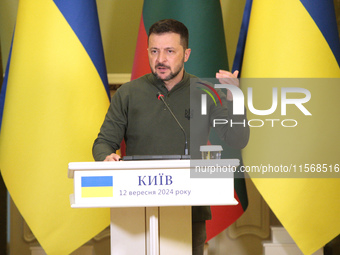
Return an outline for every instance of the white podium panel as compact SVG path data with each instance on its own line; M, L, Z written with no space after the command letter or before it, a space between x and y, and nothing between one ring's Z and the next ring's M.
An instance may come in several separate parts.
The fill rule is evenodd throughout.
M238 203L234 196L234 178L212 178L198 177L192 178L193 165L191 160L160 160L154 161L148 160L143 161L93 162L79 162L69 163L69 178L74 178L74 194L70 195L72 208L107 207L111 208L111 254L124 255L124 254L159 255L175 254L180 255L191 255L191 206L208 205L234 205ZM229 167L235 167L239 165L239 160L223 160L223 164ZM201 160L195 160L196 164L200 164ZM202 165L208 161L202 160Z
M191 207L160 207L160 212L159 227L160 235L159 242L160 254L163 255L174 255L172 254L181 255L192 254L192 241L191 234L192 230L191 213ZM176 215L180 215L180 217L176 217ZM167 248L172 246L172 249Z
M72 207L132 207L165 206L222 205L232 205L237 203L234 197L234 182L233 178L190 178L190 160L162 160L158 161L145 161L93 162L69 163L69 177L74 178L74 195L71 199L72 203ZM238 160L230 160L230 166L238 166Z
M111 241L111 254L127 255L134 254L138 255L142 255L146 254L146 248L147 246L145 238L146 238L146 226L145 209L146 208L142 207L134 208L112 208L111 211L110 237Z

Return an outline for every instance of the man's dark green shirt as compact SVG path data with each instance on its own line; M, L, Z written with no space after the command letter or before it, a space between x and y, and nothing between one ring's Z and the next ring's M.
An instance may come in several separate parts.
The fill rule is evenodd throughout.
M219 91L223 106L217 105L209 98L207 103L208 115L201 116L200 107L202 90L197 89L198 84L193 81L196 77L185 72L182 80L169 91L161 80L157 79L153 74L148 74L122 85L113 96L103 124L93 146L93 156L96 161L102 161L109 155L119 149L123 138L126 144L126 155L183 155L185 140L183 132L162 101L156 96L160 92L187 134L190 158L200 158L199 146L207 144L210 129L213 124L213 119L225 119L240 123L245 123L245 128L241 125L218 125L215 129L220 138L233 148L242 148L247 144L249 137L249 128L243 115L232 115L232 102L226 100L226 95ZM192 207L193 221L212 219L209 206Z

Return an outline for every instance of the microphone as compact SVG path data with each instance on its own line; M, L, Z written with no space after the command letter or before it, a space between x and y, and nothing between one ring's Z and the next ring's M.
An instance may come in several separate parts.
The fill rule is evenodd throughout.
M185 131L181 124L180 124L178 120L168 105L165 101L164 99L164 95L159 92L158 91L157 96L158 100L161 100L169 111L175 120L182 131L184 135L185 139L185 144L184 155L188 155L188 149L187 136Z

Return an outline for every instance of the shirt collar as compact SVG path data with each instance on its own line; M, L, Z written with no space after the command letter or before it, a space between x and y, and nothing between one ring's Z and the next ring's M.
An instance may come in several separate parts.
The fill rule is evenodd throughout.
M166 92L167 93L173 92L179 89L187 84L189 84L188 81L190 78L189 74L184 70L183 77L183 79L172 88L171 91L168 91L164 84L164 82L156 77L154 74L150 73L149 77L148 77L151 83L155 86L161 91L164 93Z

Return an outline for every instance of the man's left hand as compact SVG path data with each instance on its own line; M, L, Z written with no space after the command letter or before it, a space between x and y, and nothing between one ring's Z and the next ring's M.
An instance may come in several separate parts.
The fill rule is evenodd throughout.
M228 71L224 70L219 70L218 74L217 72L216 74L216 78L220 80L218 81L222 84L228 84L233 85L237 87L239 87L239 81L237 78L239 71L237 70L232 73ZM232 101L233 101L233 97L231 92L227 89L228 93L227 94L227 100Z

